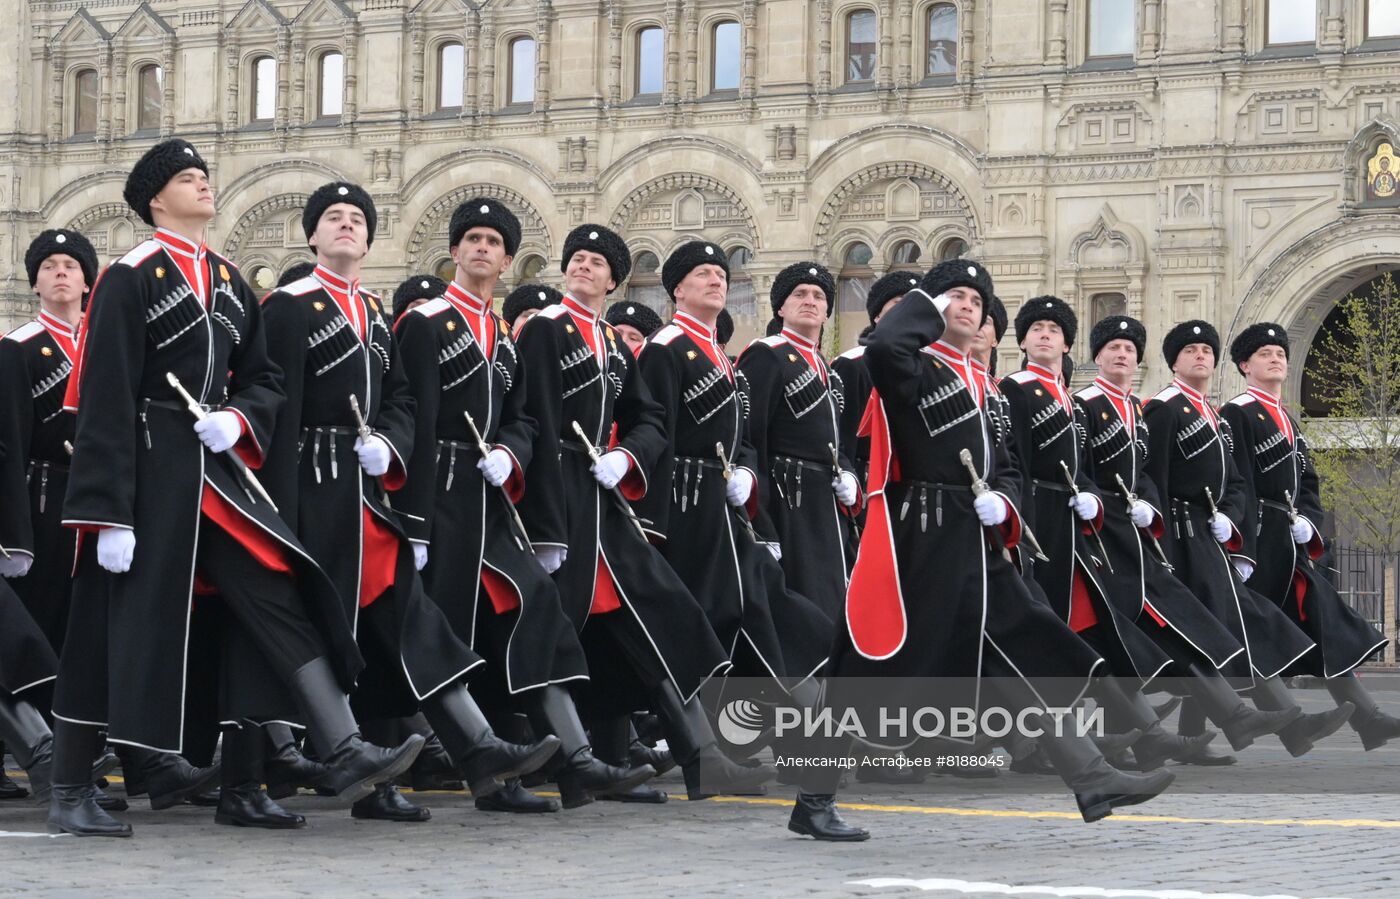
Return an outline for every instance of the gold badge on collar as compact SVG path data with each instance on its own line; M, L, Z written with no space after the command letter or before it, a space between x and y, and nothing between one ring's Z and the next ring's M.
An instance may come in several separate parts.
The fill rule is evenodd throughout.
M220 262L219 269L219 273L222 279L227 282L232 279L226 265Z
M794 363L798 361L798 357L794 354L789 353L788 356L789 361Z
M566 332L571 334L575 332L575 327L571 324L566 324L565 327Z
M41 347L40 351L42 355L47 357L53 355L53 350L49 347L45 346Z
M163 266L158 266L155 270L155 275L158 279L162 279L165 277L166 271Z
M455 331L457 326L455 321L449 321L445 324L448 331Z
M322 312L326 309L326 304L322 301L313 301L313 307L316 312Z
M686 356L688 360L693 361L697 358L697 354L695 350L690 350L686 352Z

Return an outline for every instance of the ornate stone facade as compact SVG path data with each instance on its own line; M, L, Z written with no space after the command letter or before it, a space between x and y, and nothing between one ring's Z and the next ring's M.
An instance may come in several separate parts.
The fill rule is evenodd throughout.
M211 162L221 210L211 236L263 287L305 252L298 219L301 201L324 180L349 177L368 186L382 213L368 281L382 289L445 260L445 223L457 200L480 191L518 210L526 231L509 283L536 275L554 281L565 231L588 219L621 228L641 259L629 290L641 301L659 301L654 261L695 235L719 241L739 263L734 295L743 337L762 331L770 277L788 262L814 257L844 275L833 349L851 345L864 322L862 284L897 265L915 270L964 247L990 265L1008 307L1046 291L1065 297L1085 319L1120 308L1145 319L1153 335L1186 316L1213 319L1225 334L1256 318L1278 319L1306 346L1334 300L1379 270L1400 265L1400 211L1372 190L1368 166L1383 141L1400 147L1400 38L1378 34L1366 0L1317 0L1315 21L1270 22L1266 0L1078 0L896 0L893 0L146 0L36 0L9 4L13 19L0 33L0 140L0 325L15 323L32 306L21 258L29 239L46 225L81 227L108 258L144 235L119 197L125 171L152 141L177 132L200 145ZM1154 351L1149 385L1166 376Z

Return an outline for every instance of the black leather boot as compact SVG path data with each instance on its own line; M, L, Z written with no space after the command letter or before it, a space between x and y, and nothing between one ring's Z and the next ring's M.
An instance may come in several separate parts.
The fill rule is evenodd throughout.
M1369 751L1383 746L1390 740L1400 736L1400 719L1383 712L1355 674L1353 672L1325 681L1328 691L1338 703L1351 702L1356 709L1350 720L1351 726L1360 737L1365 750Z
M527 745L508 743L496 735L479 707L462 684L451 684L441 689L421 704L425 715L459 769L473 796L485 796L500 790L504 781L532 772L544 765L561 745L556 737L549 735Z
M1174 695L1164 702L1153 706L1153 711L1159 721L1163 721L1167 718L1181 706L1183 701L1182 697Z
M119 745L115 749L115 754L119 760L119 766L122 772L124 790L127 798L129 799L141 796L147 793L137 758L132 753L129 747Z
M36 803L47 803L52 779L53 734L39 710L25 700L0 691L0 737L4 738L16 760L29 775L29 787Z
M277 804L263 789L267 741L263 727L251 721L243 720L238 726L225 727L223 741L221 787L217 792L215 822L223 825L272 829L296 829L306 825L304 816L288 812Z
M823 841L844 842L856 842L868 840L870 836L868 831L845 822L838 811L833 794L815 794L798 792L788 825L790 831Z
M621 765L624 761L634 767L649 765L655 770L658 777L676 767L676 762L672 753L668 750L660 750L648 745L641 740L629 719L627 723L629 740L625 759L608 758L608 762Z
M268 723L262 727L266 746L263 764L268 796L275 801L296 795L299 789L314 789L323 785L328 772L326 766L305 756L298 746L296 738L288 724Z
M729 759L719 750L707 713L696 697L684 703L673 684L668 680L658 685L655 691L658 710L666 723L668 744L683 772L689 800L701 800L725 793L753 792L777 775L769 765L742 766Z
M377 786L371 795L359 800L353 804L351 812L353 818L406 822L425 822L431 819L431 813L429 809L415 805L403 796L393 783L384 783Z
M1095 684L1095 695L1100 699L1110 719L1116 721L1119 727L1130 726L1138 730L1142 735L1131 744L1135 769L1143 771L1159 769L1166 760L1187 757L1199 752L1217 736L1216 731L1205 731L1190 737L1169 733L1161 726L1159 717L1149 701L1139 690L1129 688L1117 678L1104 677ZM1111 757L1115 754L1104 750L1105 756Z
M666 764L668 770L676 765L670 751L655 750L640 740L629 715L594 720L591 730L592 744L595 755L605 762L623 767L640 767L650 764L644 758L653 757ZM661 804L668 801L668 793L655 788L648 782L627 789L595 793L597 800L639 804Z
M1092 735L1090 738L1099 749L1102 754L1112 755L1133 747L1136 742L1142 735L1142 731L1135 728L1123 733L1107 733L1103 735Z
M132 748L132 753L140 768L152 810L162 810L181 804L192 796L206 791L218 784L221 773L218 765L201 768L194 767L181 756L175 753Z
M109 813L129 810L129 803L123 797L111 795L102 788L94 785L95 792L94 797L97 804L100 808Z
M92 758L101 744L97 727L55 721L53 770L55 782L52 786L47 826L50 833L67 833L77 836L103 836L130 837L132 832L131 826L113 818L96 803L96 788L90 780Z
M0 801L28 798L30 794L29 790L14 781L4 772L0 770ZM3 751L0 751L0 758L3 758Z
M1207 717L1219 727L1234 750L1239 751L1249 747L1258 736L1277 733L1301 715L1302 711L1296 705L1290 709L1277 711L1258 711L1250 709L1238 696L1225 678L1216 671L1194 663L1187 666L1188 676L1181 681L1193 698L1199 701Z
M1022 758L1013 760L1009 767L1012 772L1020 774L1041 775L1056 775L1057 771L1045 752L1037 743L1033 752Z
M395 749L378 747L363 740L350 708L347 696L343 693L326 658L318 658L294 672L288 684L302 709L309 726L310 736L327 768L322 785L344 801L353 802L370 794L378 784L392 781L410 767L425 742L420 735L411 735Z
M430 732L426 737L426 744L410 771L410 781L413 791L463 791L467 788L462 781L460 773L435 733Z
M1206 717L1201 703L1188 697L1182 701L1177 734L1186 737L1200 736L1206 732ZM1184 765L1211 767L1229 766L1236 763L1236 756L1216 752L1208 744L1195 752L1187 753L1177 756L1175 760Z
M477 810L528 814L557 813L561 807L559 802L551 798L535 795L523 786L520 778L509 778L502 788L488 795L475 797L474 803Z
M1073 734L1072 729L1063 735L1056 735L1054 721L1047 716L1041 716L1044 733L1036 738L1065 783L1074 793L1083 821L1093 822L1109 816L1114 808L1142 803L1158 795L1174 781L1174 775L1165 769L1139 774L1124 772L1109 765L1091 739Z
M1277 735L1286 750L1294 757L1301 757L1313 749L1316 742L1332 734L1344 725L1353 715L1357 706L1348 701L1343 701L1335 708L1325 712L1299 715L1294 721L1278 731ZM1257 679L1253 697L1254 703L1259 709L1274 710L1283 710L1300 707L1280 678Z
M555 773L563 808L572 809L591 803L595 794L630 790L655 776L655 769L649 765L621 767L608 764L595 757L571 696L565 688L557 685L548 685L527 693L526 705L535 733L552 733L558 738L563 764ZM624 727L627 719L618 719Z

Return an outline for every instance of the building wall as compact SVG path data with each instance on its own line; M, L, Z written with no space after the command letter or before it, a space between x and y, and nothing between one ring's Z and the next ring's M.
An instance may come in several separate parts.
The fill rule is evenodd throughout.
M1261 317L1283 322L1304 347L1334 300L1381 269L1400 264L1400 219L1395 206L1365 200L1366 162L1383 139L1400 145L1400 39L1366 37L1367 0L1319 0L1312 43L1267 46L1267 0L999 0L958 0L953 71L928 77L927 0L555 0L473 3L462 0L157 0L13 3L18 19L0 33L0 326L15 324L33 309L21 256L42 227L78 226L111 258L145 232L120 201L124 174L152 141L176 133L196 143L210 162L221 210L209 237L251 274L274 275L304 254L299 205L320 182L342 177L366 184L381 212L366 282L383 290L442 261L452 206L478 192L509 202L525 222L525 239L506 287L541 265L540 277L556 281L562 237L578 222L604 221L659 258L694 235L746 250L750 258L735 291L742 338L762 331L771 276L789 262L814 258L839 271L858 242L870 248L869 262L846 270L867 280L891 268L905 240L919 247L919 269L962 240L989 266L1008 308L1047 291L1072 302L1085 324L1120 295L1126 311L1146 320L1154 346L1169 325L1191 316L1213 320L1225 334ZM1090 57L1090 12L1119 4L1132 16L1131 56ZM660 94L636 97L639 28L661 26L665 43ZM717 22L740 23L737 88L710 91ZM852 13L875 13L871 80L850 84L847 34ZM343 114L323 121L316 116L320 54L344 54ZM534 103L510 105L511 40L535 39ZM437 110L441 43L465 45L460 109ZM152 62L164 68L158 127L138 132L137 71ZM842 289L842 308L828 334L834 351L852 345L865 320L858 282ZM256 56L276 59L278 80L272 121L250 122ZM77 71L98 70L95 133L73 137ZM655 300L658 288L639 272L633 296ZM1148 386L1166 378L1159 354L1151 351ZM1016 363L1008 340L1002 365Z

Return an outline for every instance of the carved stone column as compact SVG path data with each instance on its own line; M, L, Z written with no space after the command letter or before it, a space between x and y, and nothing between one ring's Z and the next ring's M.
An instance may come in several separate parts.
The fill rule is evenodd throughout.
M64 60L61 53L53 53L49 59L50 67L50 97L48 122L47 123L49 141L58 141L63 139L64 127L63 123L64 109Z
M757 49L755 38L757 0L744 0L741 16L742 62L740 96L745 99L752 99L756 93L756 75L755 70Z
M113 69L112 48L109 42L99 49L99 99L96 135L98 142L103 143L110 141L112 134L112 111Z
M473 8L467 19L465 29L464 56L464 84L462 116L474 118L481 107L478 98L478 74L482 56L479 44L481 31L480 13Z
M1050 0L1049 7L1049 23L1048 34L1049 42L1047 64L1053 67L1064 67L1067 63L1067 43L1066 24L1068 0Z
M1322 50L1339 52L1343 49L1344 43L1345 9L1342 0L1325 0L1323 12L1324 16L1321 45Z
M608 41L608 63L606 89L608 107L617 107L621 102L622 44L622 26L620 2L616 0L607 4L607 14L609 26Z
M538 0L536 11L536 62L534 100L534 107L536 112L547 112L550 101L550 82L551 4L550 0Z
M919 23L914 22L912 0L900 0L897 17L898 53L896 76L896 86L902 89L908 88L913 82L913 62L912 58L914 35L919 29Z
M495 97L495 56L496 28L494 18L494 9L486 6L485 17L481 29L481 85L479 109L485 114L496 108Z
M113 49L112 70L111 105L110 109L112 134L118 136L127 134L127 79L126 75L127 57L122 49Z
M877 88L883 90L891 89L893 81L891 64L894 50L894 32L897 25L894 21L892 0L880 0L877 13L878 42L877 47Z
M414 16L409 21L410 75L408 112L411 120L416 120L424 114L426 106L425 99L425 42L426 38L424 24L420 17ZM443 77L443 72L439 68L437 75L439 83Z
M1158 55L1160 46L1160 0L1143 0L1140 59L1152 59Z
M1244 0L1226 0L1224 8L1225 33L1224 50L1230 53L1243 53L1245 49L1245 23Z
M667 0L663 17L666 53L666 73L662 101L663 105L671 105L678 102L679 94L679 77L680 55L678 46L680 34L680 17L679 0Z
M306 100L305 93L307 60L305 41L299 36L294 36L291 45L291 54L287 64L293 69L291 85L290 114L290 126L299 127L304 123L306 114Z
M278 129L286 129L288 125L291 88L291 80L290 71L292 55L292 38L290 25L279 26L276 54L277 94L276 109L274 116L274 127Z
M973 22L976 5L975 0L965 0L959 11L958 25L959 35L957 53L956 78L964 87L965 92L969 90L974 76L973 62L975 41Z
M690 0L685 4L684 15L684 61L682 87L682 97L687 102L693 102L698 94L698 10L696 0Z
M344 56L342 122L349 124L354 122L357 116L358 70L357 66L359 27L357 23L351 22L344 30Z
M224 102L224 127L227 132L237 128L239 123L238 111L240 92L239 62L240 47L234 39L224 45L224 75L225 79Z
M175 112L176 98L175 94L176 72L176 37L168 34L163 40L162 53L162 98L160 132L161 138L166 138L174 134L176 117Z
M818 93L829 93L832 85L832 11L831 0L818 0L816 30L817 34L818 56L817 89Z

